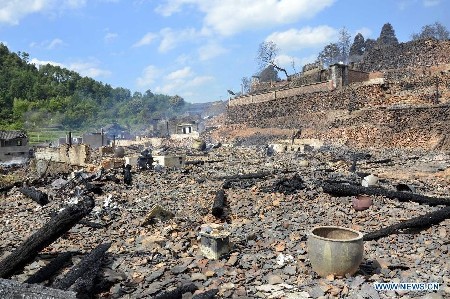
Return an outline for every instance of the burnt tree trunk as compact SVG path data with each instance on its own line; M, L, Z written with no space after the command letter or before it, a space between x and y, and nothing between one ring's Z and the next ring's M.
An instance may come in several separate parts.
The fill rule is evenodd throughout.
M72 267L66 275L62 278L54 283L51 287L64 290L70 289L68 288L73 285L76 281L86 273L93 271L92 268L94 268L96 262L102 259L105 253L111 245L111 243L105 243L99 245L88 254L84 256L78 264Z
M397 191L391 191L383 188L375 187L367 187L352 185L343 184L327 183L323 183L322 186L324 192L336 196L354 196L362 194L379 196L383 196L389 198L398 200L404 202L412 201L420 204L424 204L432 206L443 205L450 205L450 199L446 198L438 198L426 196L414 193Z
M43 192L32 187L23 187L19 189L20 192L30 198L34 201L38 203L39 205L43 206L49 203L48 196L47 194Z
M73 205L66 208L48 221L44 226L33 234L27 239L15 250L8 256L0 262L0 278L8 278L18 271L23 269L24 266L35 258L40 251L52 243L71 228L81 219L85 216L90 213L94 206L94 201L92 197L85 196L77 205Z
M439 210L401 222L378 230L364 235L363 240L366 241L376 240L383 237L396 233L402 230L409 229L424 229L450 218L450 205Z
M96 278L101 267L103 261L103 257L101 257L96 261L94 263L86 272L82 274L70 288L69 290L77 293L77 298L82 299L87 299L92 298L92 294L94 293L94 289L96 281Z
M65 265L69 260L72 256L72 252L63 252L65 253L60 254L56 257L48 264L37 272L28 278L25 282L26 283L33 284L40 283L49 279Z
M212 213L215 217L219 218L224 214L225 204L225 194L224 190L220 190L216 192L216 194L215 199L212 208Z

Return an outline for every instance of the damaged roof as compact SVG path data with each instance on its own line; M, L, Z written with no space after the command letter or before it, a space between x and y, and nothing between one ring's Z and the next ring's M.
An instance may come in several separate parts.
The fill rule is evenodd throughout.
M19 138L27 138L27 135L22 131L1 131L0 129L0 140L11 140Z

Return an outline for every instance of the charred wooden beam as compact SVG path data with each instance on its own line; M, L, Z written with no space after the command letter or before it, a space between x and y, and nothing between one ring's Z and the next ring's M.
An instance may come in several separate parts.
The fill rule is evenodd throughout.
M85 195L76 205L69 206L52 218L40 229L33 234L27 239L16 249L9 255L0 262L0 278L8 278L18 271L23 269L24 266L35 258L40 251L52 243L69 230L80 220L85 216L90 213L94 206L94 199Z
M48 196L47 194L39 190L32 187L23 187L19 189L20 192L30 198L34 201L38 203L39 205L43 206L49 203Z
M400 201L405 202L411 201L432 206L443 205L450 205L450 198L436 198L409 192L391 191L383 188L377 187L366 187L354 185L342 184L329 183L325 182L322 186L323 191L334 196L354 196L362 194L378 196L382 196L393 199L396 199Z
M225 204L225 193L223 189L222 189L218 191L217 190L215 197L212 208L212 213L215 217L219 218L224 214Z
M111 243L105 243L99 245L88 254L84 256L78 264L71 268L71 270L62 278L54 283L52 287L59 289L67 290L85 273L92 271L91 267L98 261L103 258L104 255L111 245Z
M92 298L92 294L94 293L94 289L97 276L102 264L103 260L103 256L93 263L87 271L82 274L70 288L69 290L73 291L77 293L77 299L88 299Z
M69 291L64 291L46 287L40 285L34 284L23 284L12 280L0 279L0 298L5 299L30 298L41 298L64 299L76 299L76 293Z
M153 299L181 299L183 294L189 292L194 292L198 289L196 285L192 283L190 283L181 286L171 291L164 292L154 297L156 298Z
M263 178L271 174L270 172L261 172L257 173L253 173L240 175L222 176L218 177L217 179L221 180L222 179L227 180L231 180L236 181L244 179L256 179Z
M72 256L72 252L65 252L61 254L60 254L56 257L48 264L37 272L28 278L25 282L26 283L32 284L44 282L54 276L56 272L57 272L69 261Z
M447 206L436 211L404 221L378 230L364 235L363 240L366 241L376 240L383 237L408 229L424 229L430 227L443 221L446 219L450 219L450 206Z

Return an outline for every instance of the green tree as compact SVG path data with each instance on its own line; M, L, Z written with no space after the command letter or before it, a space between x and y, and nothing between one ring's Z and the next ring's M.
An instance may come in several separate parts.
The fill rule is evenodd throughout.
M382 46L387 46L396 45L398 44L398 40L395 34L393 27L390 23L385 23L387 24L384 24L381 30L379 38L377 39L377 43Z

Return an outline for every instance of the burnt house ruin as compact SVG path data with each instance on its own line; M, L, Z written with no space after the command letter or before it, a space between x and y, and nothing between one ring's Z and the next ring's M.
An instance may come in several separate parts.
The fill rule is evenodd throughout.
M27 135L22 131L0 131L0 161L6 161L11 160L14 158L21 157L25 158L28 157L29 152L28 139Z

